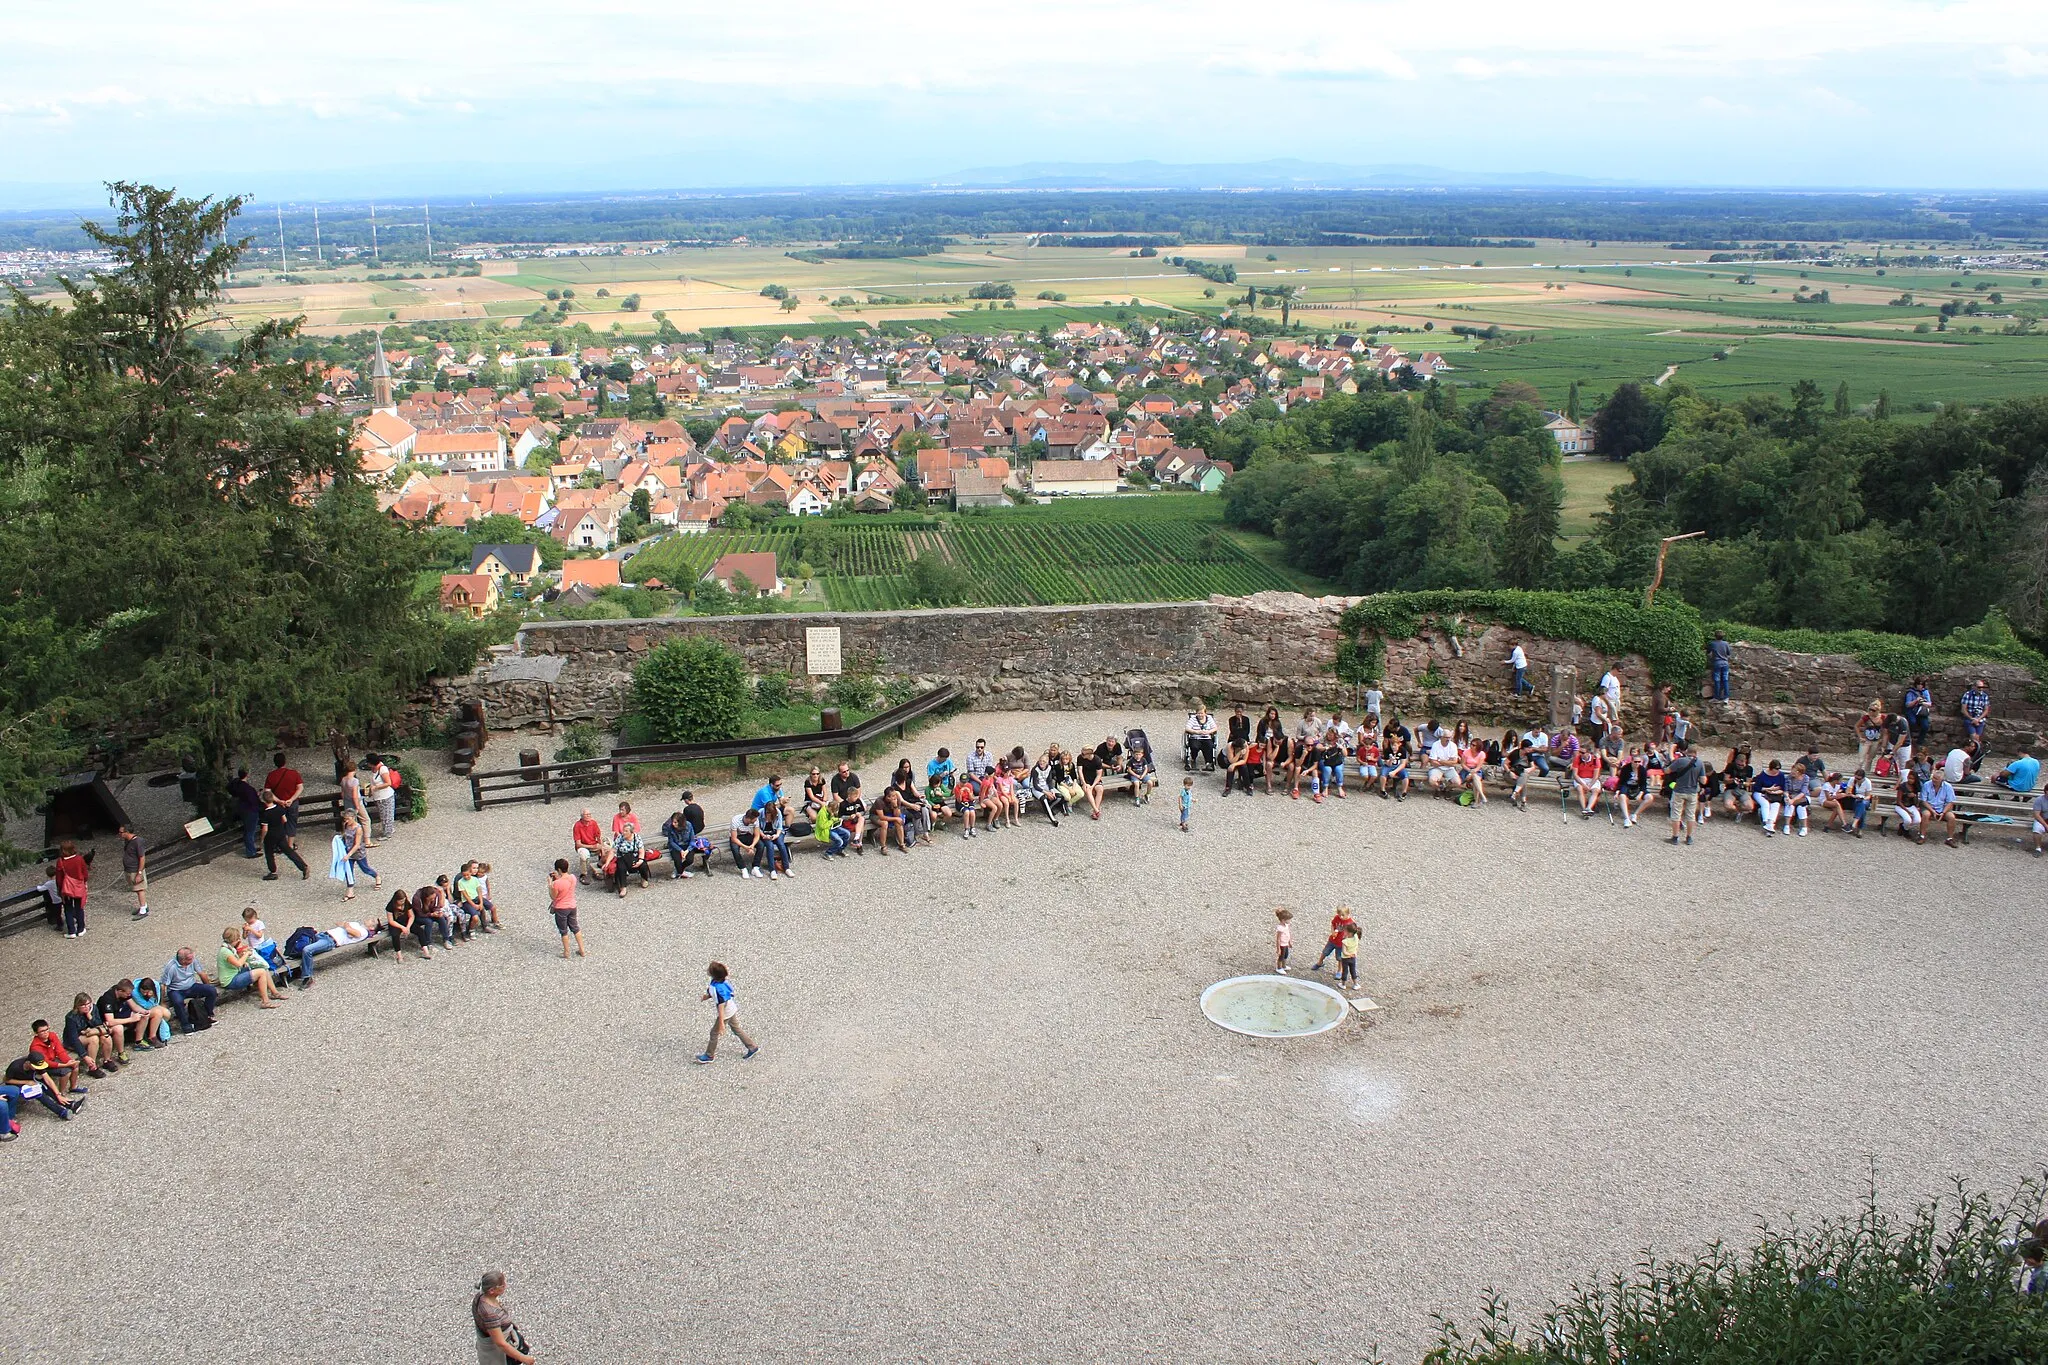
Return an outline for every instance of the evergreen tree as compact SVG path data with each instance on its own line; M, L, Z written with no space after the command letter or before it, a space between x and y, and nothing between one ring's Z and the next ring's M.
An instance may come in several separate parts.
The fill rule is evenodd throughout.
M1848 417L1851 413L1849 389L1845 379L1839 383L1834 396L1833 415L1839 418Z
M1594 415L1593 422L1597 451L1611 459L1624 460L1656 445L1663 435L1663 414L1649 400L1638 383L1627 382L1620 385Z

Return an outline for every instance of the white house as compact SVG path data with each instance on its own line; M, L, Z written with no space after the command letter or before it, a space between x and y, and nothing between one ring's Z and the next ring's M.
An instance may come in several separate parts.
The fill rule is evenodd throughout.
M1552 436L1563 454L1582 454L1591 452L1595 449L1594 435L1590 428L1581 422L1556 412L1547 411L1544 415L1546 429Z

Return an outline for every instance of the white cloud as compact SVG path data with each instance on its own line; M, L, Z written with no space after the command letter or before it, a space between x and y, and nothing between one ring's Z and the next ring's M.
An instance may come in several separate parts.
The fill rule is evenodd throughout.
M1991 65L1992 69L2015 79L2030 80L2048 77L2048 53L2037 52L2015 44L2008 44L1999 51L1997 58Z

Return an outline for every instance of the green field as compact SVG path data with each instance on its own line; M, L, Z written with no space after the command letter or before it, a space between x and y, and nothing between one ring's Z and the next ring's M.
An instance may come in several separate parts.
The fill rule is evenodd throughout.
M1596 517L1607 510L1607 495L1615 486L1628 480L1630 473L1627 463L1597 458L1581 460L1567 460L1559 467L1566 495L1561 510L1561 539L1568 541L1584 537L1593 531Z
M1680 366L1676 377L1711 395L1732 400L1754 393L1784 394L1799 379L1812 379L1829 393L1846 381L1854 404L1870 404L1881 388L1889 391L1894 412L1927 411L1948 401L1975 404L2048 391L2048 336L2007 336L1988 333L1948 342L1931 339L1865 339L1820 333L1759 335L1755 337L1633 334L1602 331L1556 333L1516 345L1477 348L1456 358L1458 382L1488 387L1508 378L1531 382L1553 406L1562 401L1574 380L1582 384L1582 397L1590 399L1625 381L1652 382L1671 364Z
M1611 300L1604 306L1630 308L1668 310L1779 322L1825 323L1892 322L1916 322L1930 319L1939 311L1935 304L1896 307L1886 304L1818 304L1769 299L1667 298L1663 299Z
M1216 593L1239 595L1265 590L1321 591L1321 586L1246 547L1241 534L1222 529L1220 500L1192 495L1162 494L956 514L899 514L834 522L832 562L813 565L829 606L837 610L887 609L912 605L905 572L915 557L935 554L968 571L974 585L970 602L989 606L1197 600ZM794 573L798 530L794 521L759 530L672 536L638 553L626 566L627 577L679 585L697 580L721 555L734 552L775 551L785 577Z

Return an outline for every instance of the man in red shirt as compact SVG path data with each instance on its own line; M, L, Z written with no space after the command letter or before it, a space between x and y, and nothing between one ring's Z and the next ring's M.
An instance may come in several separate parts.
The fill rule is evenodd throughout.
M587 883L591 872L594 868L601 877L608 858L603 831L590 810L585 807L572 829L572 838L577 866L579 883Z
M286 832L288 837L295 840L300 809L300 798L304 785L302 775L288 765L286 754L281 751L273 754L273 768L262 785L272 793L287 812Z

